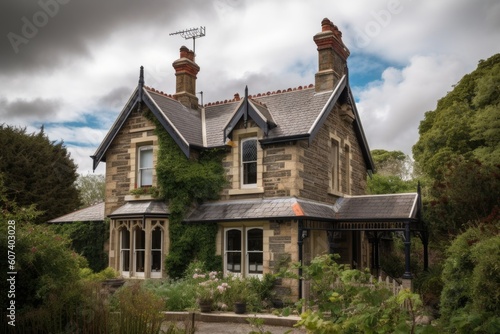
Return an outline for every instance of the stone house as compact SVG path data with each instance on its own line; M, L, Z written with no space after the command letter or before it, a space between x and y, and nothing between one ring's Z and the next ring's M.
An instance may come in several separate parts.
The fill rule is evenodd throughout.
M194 52L183 46L180 50L180 58L173 62L176 79L176 93L169 95L145 85L142 67L137 87L93 156L94 168L101 162L106 162L106 190L105 213L110 219L109 264L126 278L165 278L164 259L169 249L169 205L146 195L130 195L134 189L157 185L156 165L158 144L154 123L143 116L145 110L151 112L188 158L194 159L200 151L212 148L224 148L226 153L223 163L228 184L220 194L220 200L199 204L184 220L184 224L218 223L217 254L222 256L224 271L244 276L273 272L280 261L308 261L318 254L339 253L342 261L356 268L378 269L380 239L388 232L402 232L408 241L406 278L411 278L409 267L409 253L410 235L422 230L419 193L371 196L365 195L366 179L375 169L349 83L347 64L349 51L342 41L341 32L330 20L324 19L314 41L317 47L319 68L315 76L315 84L253 95L246 88L244 96L237 94L230 100L200 105L196 93L196 80L200 67L196 64ZM303 288L296 282L291 282L291 295L300 296Z

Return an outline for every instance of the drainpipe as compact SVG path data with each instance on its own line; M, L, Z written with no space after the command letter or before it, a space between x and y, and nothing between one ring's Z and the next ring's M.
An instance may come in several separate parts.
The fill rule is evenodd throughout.
M298 257L300 265L299 270L299 282L298 291L299 299L303 298L302 293L303 295L302 286L302 280L303 250L303 233L304 229L303 228L303 222L300 218L298 221Z

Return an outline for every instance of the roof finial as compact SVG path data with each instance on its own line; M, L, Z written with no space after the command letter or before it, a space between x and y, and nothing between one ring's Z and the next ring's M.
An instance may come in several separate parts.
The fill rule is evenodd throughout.
M139 86L142 88L144 85L144 66L140 66L140 71L139 82Z
M143 100L143 95L144 79L144 66L140 66L140 74L138 84L138 92L139 96L138 97L138 101L137 110L140 111L141 107L141 103Z

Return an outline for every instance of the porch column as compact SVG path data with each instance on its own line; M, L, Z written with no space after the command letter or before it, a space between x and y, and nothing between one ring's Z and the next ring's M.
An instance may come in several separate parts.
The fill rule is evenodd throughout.
M379 235L376 231L375 233L375 236L373 244L374 246L374 267L376 271L377 277L380 275L380 270L379 251Z
M405 238L404 242L405 250L405 272L402 277L404 279L412 279L410 264L411 241L410 225L410 221L405 221L405 229L404 234Z

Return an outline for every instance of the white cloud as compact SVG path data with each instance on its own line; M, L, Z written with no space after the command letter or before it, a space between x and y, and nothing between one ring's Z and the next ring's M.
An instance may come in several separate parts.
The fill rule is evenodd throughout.
M416 56L411 58L409 65L402 69L388 68L383 72L382 80L374 83L358 93L359 100L357 104L364 127L371 149L401 150L406 153L411 155L411 148L418 139L418 125L426 111L435 109L437 100L445 95L462 76L462 64L459 60L444 56Z

